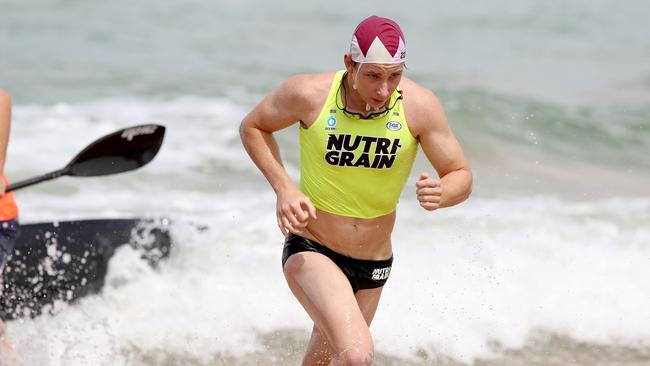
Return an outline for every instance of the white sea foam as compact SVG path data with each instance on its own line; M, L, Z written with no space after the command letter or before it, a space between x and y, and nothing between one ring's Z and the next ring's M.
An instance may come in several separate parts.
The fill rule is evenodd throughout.
M133 364L134 352L157 353L166 352L206 363L217 353L243 354L259 348L258 335L288 329L310 330L311 322L289 292L280 269L281 236L274 220L275 196L240 147L236 130L244 110L225 101L188 98L170 102L104 101L79 105L17 107L8 173L37 174L62 166L85 144L115 129L143 122L158 121L168 126L168 135L159 156L149 165L136 172L105 178L64 178L18 192L24 222L97 217L167 216L173 221L174 246L170 258L155 271L139 261L137 253L123 247L112 260L104 290L73 305L57 307L53 315L9 322L8 330L25 365L98 365ZM578 340L616 344L642 344L650 338L650 287L647 282L650 253L650 200L646 197L625 197L591 200L560 195L513 195L505 191L494 197L479 193L461 206L428 214L413 201L411 179L398 210L398 221L394 236L395 264L372 328L378 352L410 357L418 350L466 360L491 354L490 341L510 347L521 346L532 333L539 330L569 335ZM295 158L288 153L288 167L295 178Z
M419 209L411 199L403 201L394 240L396 261L373 327L377 351L410 358L420 348L432 354L445 354L465 361L490 354L489 342L499 342L506 347L519 347L536 330L565 334L579 340L610 344L639 344L650 338L648 267L650 230L639 223L649 220L650 201L629 204L627 214L638 217L638 224L628 222L616 211L625 201L570 203L548 197L492 200L479 197L462 207L429 214ZM135 259L137 255L125 248L112 260L105 291L59 311L55 316L9 323L9 331L28 364L105 364L134 348L151 352L164 351L206 360L220 352L239 354L255 349L257 334L286 329L310 330L310 322L285 285L280 268L281 237L273 219L274 196L268 192L234 191L224 194L186 193L199 215L179 211L173 231L175 244L171 258L155 272ZM208 231L197 231L195 223L209 225ZM46 335L34 341L35 331ZM38 363L49 355L49 363Z

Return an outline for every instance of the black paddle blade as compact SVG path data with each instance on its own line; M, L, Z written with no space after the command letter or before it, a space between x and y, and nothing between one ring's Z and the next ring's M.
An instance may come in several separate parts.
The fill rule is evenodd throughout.
M165 132L165 127L157 124L146 124L127 128L107 135L95 141L78 154L64 169L64 175L86 177L108 175L133 170L143 166L151 161L157 154L162 144Z

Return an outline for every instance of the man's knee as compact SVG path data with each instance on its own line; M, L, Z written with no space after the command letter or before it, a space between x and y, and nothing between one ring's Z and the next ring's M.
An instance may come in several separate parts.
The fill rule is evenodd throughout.
M373 364L373 353L372 346L368 347L357 346L346 350L338 354L335 358L336 362L335 365L348 366L369 366Z

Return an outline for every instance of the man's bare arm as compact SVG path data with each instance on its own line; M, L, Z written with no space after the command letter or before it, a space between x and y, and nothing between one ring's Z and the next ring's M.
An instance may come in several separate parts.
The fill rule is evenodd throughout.
M11 121L11 115L12 103L10 95L0 88L0 196L4 195L6 187L2 178L4 174L4 169L5 165L7 148L9 140Z
M276 192L293 184L284 167L281 159L280 150L275 139L272 134L291 125L296 123L301 119L300 106L305 103L299 92L303 77L297 76L287 80L278 88L265 97L242 121L240 127L240 135L244 146L251 158L269 182Z
M408 96L415 99L411 105L416 109L411 114L414 118L414 133L419 140L423 150L428 159L440 177L439 188L440 193L438 207L449 207L462 202L470 195L473 177L460 145L449 126L443 108L435 95L426 89L416 86ZM427 176L421 176L420 180L432 180Z
M300 234L307 224L309 217L316 219L316 210L311 202L298 188L291 179L283 165L278 145L272 134L297 122L303 118L305 112L310 110L310 102L309 95L302 94L305 90L309 90L309 76L297 76L287 80L277 89L272 92L266 97L245 117L240 126L240 135L244 146L251 158L266 178L276 193L277 197L276 214L279 228L285 236L290 232Z
M6 157L6 153L8 144L10 130L11 120L11 99L8 93L1 89L0 90L0 174L4 174L4 169Z

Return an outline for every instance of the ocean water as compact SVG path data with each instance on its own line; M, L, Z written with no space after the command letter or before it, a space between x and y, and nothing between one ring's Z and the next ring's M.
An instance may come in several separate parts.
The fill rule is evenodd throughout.
M339 69L354 26L368 14L391 16L401 23L409 46L407 75L438 94L476 176L473 196L460 206L429 213L419 208L414 197L414 183L420 171L431 170L421 152L399 203L394 240L395 264L371 329L379 365L650 365L650 123L650 38L646 37L650 3L638 0L621 3L608 0L451 2L417 0L401 6L384 1L314 3L295 1L267 2L149 1L84 2L72 0L0 1L0 85L14 95L15 109L6 171L13 181L59 169L95 138L130 125L157 121L168 128L163 148L152 163L135 172L99 178L62 178L16 192L23 222L116 217L169 217L174 241L171 257L154 271L125 246L112 258L104 291L71 305L58 304L51 314L6 323L22 365L299 365L312 324L290 292L280 270L282 236L274 221L275 195L242 149L237 130L240 120L264 95L292 74ZM289 174L298 180L298 129L292 127L277 134Z

